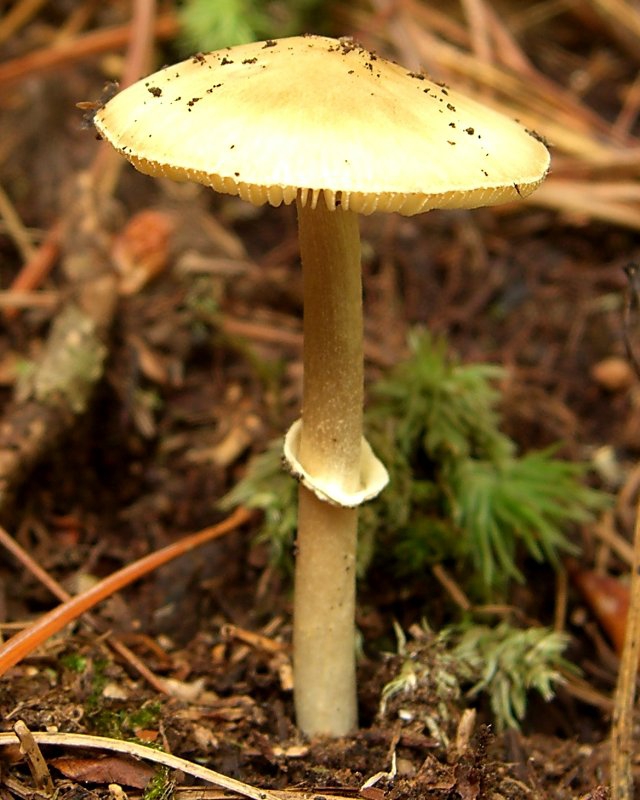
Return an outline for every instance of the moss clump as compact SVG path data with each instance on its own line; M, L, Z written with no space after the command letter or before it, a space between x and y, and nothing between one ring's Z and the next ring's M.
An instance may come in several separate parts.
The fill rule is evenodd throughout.
M518 728L525 716L529 694L534 691L546 701L552 700L556 686L564 681L563 674L576 672L575 668L561 656L568 642L565 635L543 627L520 629L504 621L493 627L474 623L470 620L445 629L436 634L425 623L412 629L413 637L408 643L403 633L398 629L398 653L392 666L394 676L383 689L379 714L384 718L398 720L406 724L420 723L442 745L446 747L457 726L463 702L482 694L488 698L497 729Z
M87 717L95 734L112 738L136 741L136 732L143 729L151 729L157 726L161 713L161 705L156 702L149 702L134 708L122 707L114 708L106 702L102 702L101 698L94 701L91 707L87 709ZM141 741L146 746L151 746L148 741Z
M561 554L574 550L567 533L572 523L586 521L609 500L584 484L585 466L556 458L552 450L518 454L516 443L500 431L500 417L497 411L500 395L494 384L503 371L494 365L478 364L464 365L447 355L446 343L421 332L410 337L411 356L370 391L370 404L365 420L367 437L390 473L390 484L380 496L361 509L359 559L361 576L379 551L384 553L385 562L401 576L420 575L433 564L445 561L455 564L457 580L477 599L492 601L504 593L510 579L523 579L518 563L521 553L557 565ZM275 558L286 563L292 550L296 524L296 483L281 472L281 445L275 442L267 452L253 460L245 477L222 502L226 508L241 504L265 511L260 539L270 541Z
M142 795L143 800L171 800L174 794L175 786L175 782L170 779L170 772L168 768L164 766L159 766L156 771L153 778L147 784Z
M305 30L312 30L319 33L326 29L327 5L323 0L290 0L286 3L266 2L258 0L186 0L180 9L179 16L182 29L182 43L187 52L214 50L258 40L296 35Z

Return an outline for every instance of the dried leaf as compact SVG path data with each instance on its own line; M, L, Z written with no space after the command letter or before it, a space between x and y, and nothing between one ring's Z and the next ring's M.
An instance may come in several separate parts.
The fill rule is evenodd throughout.
M69 756L55 758L50 761L65 777L77 781L101 784L109 784L114 783L140 789L144 789L149 781L155 775L155 768L144 763L125 758L110 756L99 758L77 758Z
M134 216L114 242L112 252L113 261L121 277L119 288L120 293L126 295L134 294L165 269L168 263L170 240L174 230L174 223L171 216L164 212L145 209Z

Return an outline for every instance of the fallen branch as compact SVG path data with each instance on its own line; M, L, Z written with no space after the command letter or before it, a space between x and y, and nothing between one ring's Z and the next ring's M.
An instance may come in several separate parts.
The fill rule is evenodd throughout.
M69 283L69 299L53 323L42 356L18 387L14 401L9 405L0 421L0 517L5 515L16 487L46 453L50 451L71 428L76 419L86 408L94 387L101 377L107 353L105 342L115 312L117 297L117 278L111 259L111 234L108 223L111 206L111 194L122 160L105 148L99 148L89 170L77 176L69 189L70 202L64 216L50 230L44 243L14 281L12 288L21 291L35 288L60 252L62 256L62 267ZM130 38L123 83L130 83L146 71L154 28L155 3L151 0L136 0L132 23L122 28L123 35ZM54 53L67 52L70 58L84 51L77 41L69 51L63 47ZM15 314L15 309L4 308L6 318ZM3 81L3 67L0 66L0 86Z
M86 409L93 387L101 375L106 352L98 327L86 313L74 304L69 304L54 321L42 358L27 376L19 383L14 401L7 409L0 424L0 511L5 511L15 488L46 452L54 446L71 426L76 416Z

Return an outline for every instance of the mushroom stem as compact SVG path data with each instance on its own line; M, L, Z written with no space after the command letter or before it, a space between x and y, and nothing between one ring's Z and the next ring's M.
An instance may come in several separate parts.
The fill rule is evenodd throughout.
M356 678L355 671L355 558L357 527L357 509L345 509L331 505L317 498L312 492L301 485L299 489L299 523L294 600L294 700L298 727L307 735L321 734L338 737L352 732L357 726Z
M360 240L357 214L348 210L328 210L321 194L315 209L298 201L298 221L304 285L304 353L303 420L298 460L312 476L325 476L348 492L356 491L360 480L363 392L363 339ZM294 695L298 726L307 734L345 735L357 726L355 667L355 581L357 525L357 509L343 508L322 501L301 484L299 492L299 511L294 605Z
M304 355L303 422L299 454L301 463L310 474L331 476L346 492L354 492L359 486L363 403L363 334L360 241L358 215L352 211L328 210L321 195L315 208L298 204L299 233L304 285Z

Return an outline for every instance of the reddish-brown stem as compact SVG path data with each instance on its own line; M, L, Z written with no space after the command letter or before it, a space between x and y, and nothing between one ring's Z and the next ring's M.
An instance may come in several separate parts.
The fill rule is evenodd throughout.
M44 278L48 274L59 255L62 235L62 222L56 222L49 230L44 240L35 252L33 256L22 268L9 287L9 292L25 292L30 291L40 286ZM5 319L10 320L14 319L18 312L18 307L9 307L4 310Z
M32 558L4 528L0 527L0 544L6 549L60 601L65 603L73 597L45 570ZM106 641L111 647L126 663L140 674L147 683L160 693L167 694L167 689L164 681L152 672L143 661L122 642L112 636L108 636ZM85 620L96 630L103 631L104 627L98 621L87 614Z
M226 519L216 525L187 536L180 540L140 559L107 577L82 594L75 597L48 612L26 629L9 639L0 650L0 676L23 659L44 642L82 614L119 590L172 560L214 539L230 533L251 519L252 512L244 508L239 508Z

